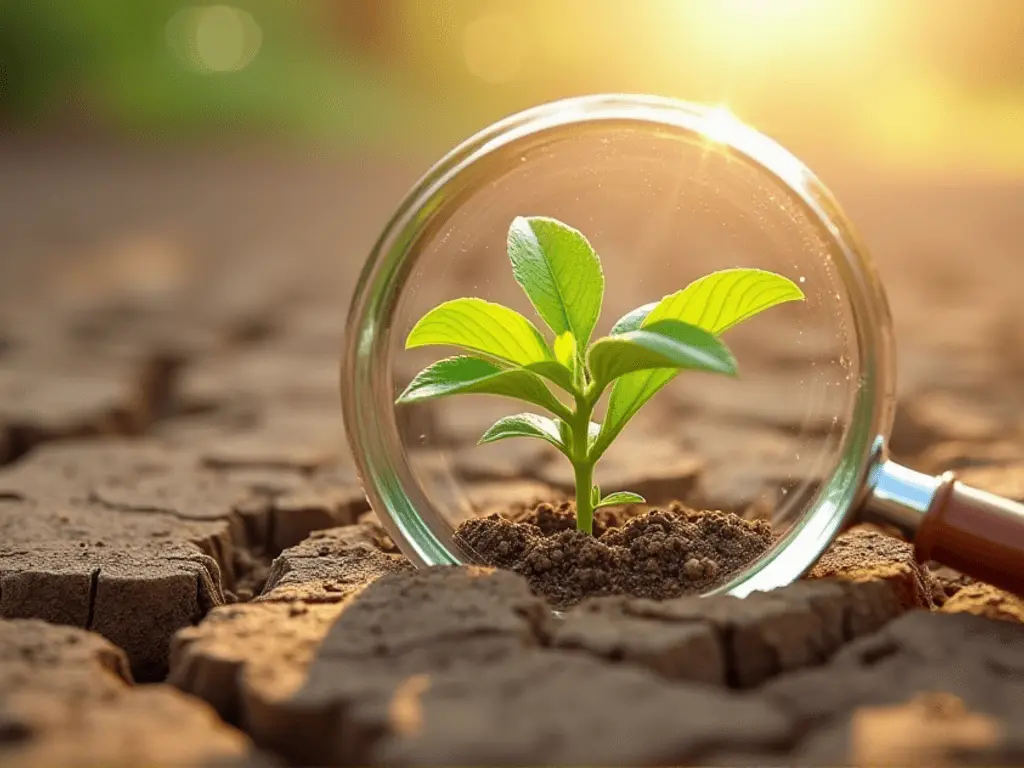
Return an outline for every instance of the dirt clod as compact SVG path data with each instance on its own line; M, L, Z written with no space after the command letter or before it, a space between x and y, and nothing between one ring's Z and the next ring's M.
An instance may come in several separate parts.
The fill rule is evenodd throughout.
M943 604L941 611L948 613L969 613L993 619L1024 622L1024 598L1004 591L985 583L973 583L962 587Z
M771 526L763 521L747 521L732 513L693 511L678 505L629 517L622 513L604 513L593 537L575 529L573 508L566 504L556 508L545 504L514 522L495 515L462 523L456 530L456 541L486 564L511 570L524 576L536 592L545 596L557 608L569 607L588 597L620 594L658 599L703 592L724 582L727 577L762 555L772 544Z
M898 596L904 608L931 607L933 590L923 568L915 559L912 545L867 526L860 525L852 528L838 537L831 547L821 558L809 574L809 578L833 578L850 581L885 581Z
M246 736L220 722L207 705L166 685L133 686L126 653L96 634L76 628L55 626L38 620L0 620L0 766L129 765L263 765Z

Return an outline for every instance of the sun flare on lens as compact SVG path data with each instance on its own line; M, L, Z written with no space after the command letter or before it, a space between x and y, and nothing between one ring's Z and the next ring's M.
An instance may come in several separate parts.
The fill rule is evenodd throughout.
M708 138L716 143L725 144L733 143L737 135L747 130L726 105L720 104L708 113L705 123L705 132Z

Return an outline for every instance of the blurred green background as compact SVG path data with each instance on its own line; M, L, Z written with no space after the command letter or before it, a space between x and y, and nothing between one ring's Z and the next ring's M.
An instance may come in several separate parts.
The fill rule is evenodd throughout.
M55 136L102 134L170 143L209 137L267 138L332 145L346 150L432 155L499 117L535 103L567 95L605 91L651 92L728 106L737 115L812 158L835 152L877 164L1024 173L1024 3L1019 0L372 0L236 0L224 4L162 0L8 0L0 4L0 114L5 132Z

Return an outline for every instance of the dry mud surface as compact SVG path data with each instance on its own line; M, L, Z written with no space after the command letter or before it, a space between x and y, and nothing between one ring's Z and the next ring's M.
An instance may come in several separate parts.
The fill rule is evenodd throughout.
M365 251L416 171L379 165L129 153L97 148L55 151L0 150L0 560L0 765L553 764L1024 764L1024 602L942 568L917 565L908 545L874 528L855 527L796 585L748 599L677 597L662 601L613 596L584 600L558 619L518 574L481 567L415 571L373 520L343 443L337 392L337 357L346 304ZM899 458L927 471L953 470L980 487L1024 500L1024 306L1021 302L1024 187L996 180L860 178L837 172L828 180L870 245L890 294L899 352L899 410L891 447ZM758 408L719 389L701 406L669 393L652 404L651 424L685 422L677 436L637 424L639 451L611 454L598 472L605 487L758 517L766 513L798 432L827 437L829 424L808 419L792 389L803 369L767 336L737 354L760 363L769 395ZM414 460L422 471L460 479L464 507L479 515L559 499L572 487L565 468L542 446L510 442L498 452L468 450L495 409L468 401L459 407L403 413L402 433L419 443ZM439 299L474 290L481 275L453 268L433 288Z

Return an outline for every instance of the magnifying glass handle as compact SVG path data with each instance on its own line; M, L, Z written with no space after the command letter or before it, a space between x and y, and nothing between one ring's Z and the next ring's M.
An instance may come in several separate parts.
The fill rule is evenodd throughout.
M872 490L863 510L863 517L896 526L913 539L916 557L920 561L934 560L975 578L1024 596L1024 505L959 483L951 472L938 477L918 473L887 460L878 467L872 478Z

